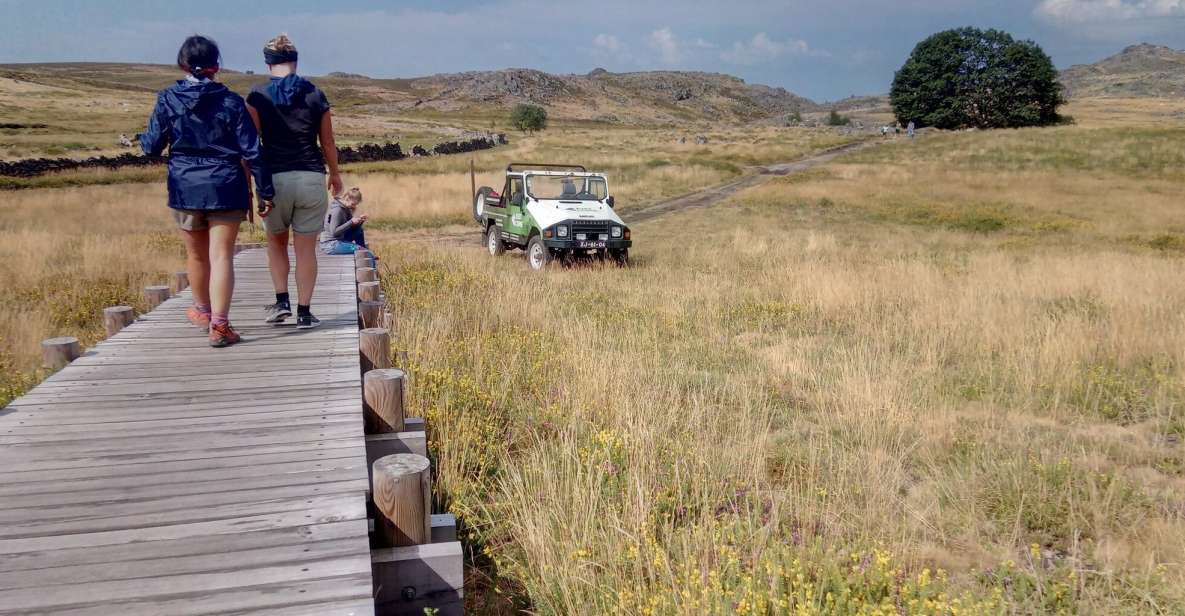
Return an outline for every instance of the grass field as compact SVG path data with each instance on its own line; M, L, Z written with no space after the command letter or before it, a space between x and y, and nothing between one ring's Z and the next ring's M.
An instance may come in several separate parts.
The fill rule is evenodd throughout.
M391 241L380 247L400 323L395 344L411 358L414 407L429 418L440 495L461 518L475 556L471 608L487 612L668 614L673 613L1182 613L1185 548L1185 414L1185 289L1182 285L1182 129L1134 130L1109 121L1057 129L944 134L868 150L804 175L776 179L717 208L667 216L635 227L635 265L628 270L583 268L530 275L521 257L490 258L476 245L460 250Z
M804 174L775 178L714 208L671 214L634 226L634 265L627 269L588 267L531 274L518 251L495 260L484 253L469 216L469 156L352 165L345 182L361 186L397 322L394 345L408 356L413 410L428 417L440 504L459 515L470 555L468 600L474 613L621 614L1184 613L1185 583L1185 288L1179 278L1185 255L1185 159L1179 101L1077 101L1067 110L1079 124L1043 130L943 133L871 147ZM140 289L181 268L184 249L166 211L159 169L96 173L71 185L0 192L0 406L39 381L38 341L56 334L98 340L102 306L140 302ZM710 130L708 146L680 144L672 131L563 125L474 156L479 184L500 185L501 169L511 160L571 161L606 171L625 220L639 206L735 178L751 165L792 160L852 139L829 130L755 128ZM360 120L357 135L378 125Z

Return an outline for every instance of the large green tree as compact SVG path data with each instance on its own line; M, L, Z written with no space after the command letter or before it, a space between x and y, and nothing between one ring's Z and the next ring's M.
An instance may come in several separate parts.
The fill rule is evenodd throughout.
M937 33L919 43L894 78L890 95L896 117L900 122L948 129L965 127L998 128L1048 125L1059 122L1057 107L1065 102L1056 71L1049 56L1033 41L1016 41L1009 33L993 29L983 30L968 27Z
M534 132L546 129L548 117L546 109L540 106L524 103L516 105L512 110L511 115L511 123L521 131L528 132Z

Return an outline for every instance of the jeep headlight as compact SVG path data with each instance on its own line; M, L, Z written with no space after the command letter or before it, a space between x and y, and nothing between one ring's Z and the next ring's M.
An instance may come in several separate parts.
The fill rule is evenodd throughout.
M568 236L569 230L568 226L564 225L557 226L557 236L563 238Z
M622 228L618 226L614 226L611 230L611 234L613 238L620 238L622 235Z

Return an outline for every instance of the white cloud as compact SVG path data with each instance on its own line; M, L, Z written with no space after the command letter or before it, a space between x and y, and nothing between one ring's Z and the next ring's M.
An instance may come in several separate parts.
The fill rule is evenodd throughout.
M701 38L698 38L693 42L693 46L698 49L716 49L717 45Z
M618 53L623 50L623 46L616 36L602 33L595 36L593 42L594 47L609 53Z
M679 63L683 59L683 54L678 41L668 26L649 33L648 43L651 48L658 52L661 61L665 64L671 65Z
M749 65L772 61L785 56L826 56L831 55L824 51L812 49L805 40L797 39L789 39L782 41L773 39L763 32L759 32L747 41L739 41L734 43L731 49L721 52L720 56L722 60L731 63Z
M630 59L630 53L627 45L621 41L614 35L610 34L600 33L595 36L593 40L592 55L598 61L615 63L619 64L628 62Z
M1110 22L1171 17L1185 17L1185 0L1042 0L1033 11L1037 16L1053 22L1068 23Z

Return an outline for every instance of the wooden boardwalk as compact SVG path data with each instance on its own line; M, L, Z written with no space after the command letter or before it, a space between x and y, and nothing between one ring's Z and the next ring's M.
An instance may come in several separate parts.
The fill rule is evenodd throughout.
M262 307L274 300L263 249L236 256L237 285L231 318L245 342L227 349L210 349L203 334L184 321L189 292L175 297L93 349L0 412L0 614L206 614L361 615L374 613L366 501L368 485L363 429L354 258L321 256L314 310L323 326L305 331L262 324Z

